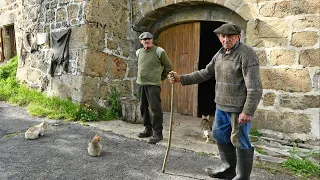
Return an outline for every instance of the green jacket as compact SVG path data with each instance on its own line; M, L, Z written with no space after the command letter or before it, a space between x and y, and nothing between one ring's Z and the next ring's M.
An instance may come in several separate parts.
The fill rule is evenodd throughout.
M181 75L181 81L182 85L194 84L203 82L215 76L216 81L215 90L215 97L216 107L222 111L231 112L242 112L253 115L258 105L262 95L262 87L260 77L259 61L255 52L252 48L240 42L238 42L227 56L225 53L225 49L221 48L214 56L211 61L206 67L207 68L185 75Z
M138 65L137 84L142 85L155 85L160 86L162 80L166 79L169 72L173 70L171 62L170 62L168 57L163 49L159 47L155 46L154 46L150 49L146 50L143 48L141 48L136 51L136 55L138 56Z

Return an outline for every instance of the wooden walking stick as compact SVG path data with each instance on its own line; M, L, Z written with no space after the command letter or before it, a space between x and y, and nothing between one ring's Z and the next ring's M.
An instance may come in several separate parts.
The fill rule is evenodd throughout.
M171 104L170 119L169 133L168 140L168 144L164 160L162 168L162 172L165 173L166 164L169 152L171 145L171 138L172 132L173 116L173 97L174 87L174 83L172 83L171 94Z

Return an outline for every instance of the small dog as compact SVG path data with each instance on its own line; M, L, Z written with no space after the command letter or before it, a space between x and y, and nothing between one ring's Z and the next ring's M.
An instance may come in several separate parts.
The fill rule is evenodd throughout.
M88 142L88 151L89 155L94 156L100 156L102 148L102 146L100 144L100 136L96 135L95 135L93 139L89 144Z
M48 124L44 119L41 124L32 126L25 132L25 138L28 139L32 140L35 139L39 138L39 137L44 135L44 133L46 130L48 126Z
M201 127L201 128L203 132L203 138L206 138L206 143L210 142L209 141L209 133L212 132L213 120L210 120L210 115L205 116L203 115L202 114Z

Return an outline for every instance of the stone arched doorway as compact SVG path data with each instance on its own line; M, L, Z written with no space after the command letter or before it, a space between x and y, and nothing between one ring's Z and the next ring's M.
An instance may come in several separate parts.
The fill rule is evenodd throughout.
M164 48L173 63L174 69L180 74L193 72L194 70L203 69L210 61L213 55L220 49L221 45L218 39L212 31L226 22L237 24L243 29L242 34L242 40L245 40L245 31L247 22L239 15L233 11L220 5L199 2L195 3L182 2L159 8L146 15L137 21L135 26L144 31L149 31L155 35L154 41L156 45ZM215 109L214 98L214 79L197 85L187 86L183 87L179 85L176 86L174 104L174 111L182 114L194 116L200 116L203 114L213 114ZM162 99L164 111L170 111L170 84L167 82L162 84Z

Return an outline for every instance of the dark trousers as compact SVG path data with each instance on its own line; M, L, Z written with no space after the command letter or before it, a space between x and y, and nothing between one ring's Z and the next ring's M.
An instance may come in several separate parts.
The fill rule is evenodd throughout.
M156 133L162 133L163 125L163 113L161 103L160 92L161 94L161 87L159 86L152 85L149 85L145 86L140 86L140 100L141 106L140 104L141 115L143 119L144 125L147 129L152 129ZM153 116L152 121L150 114L149 109L149 105Z

